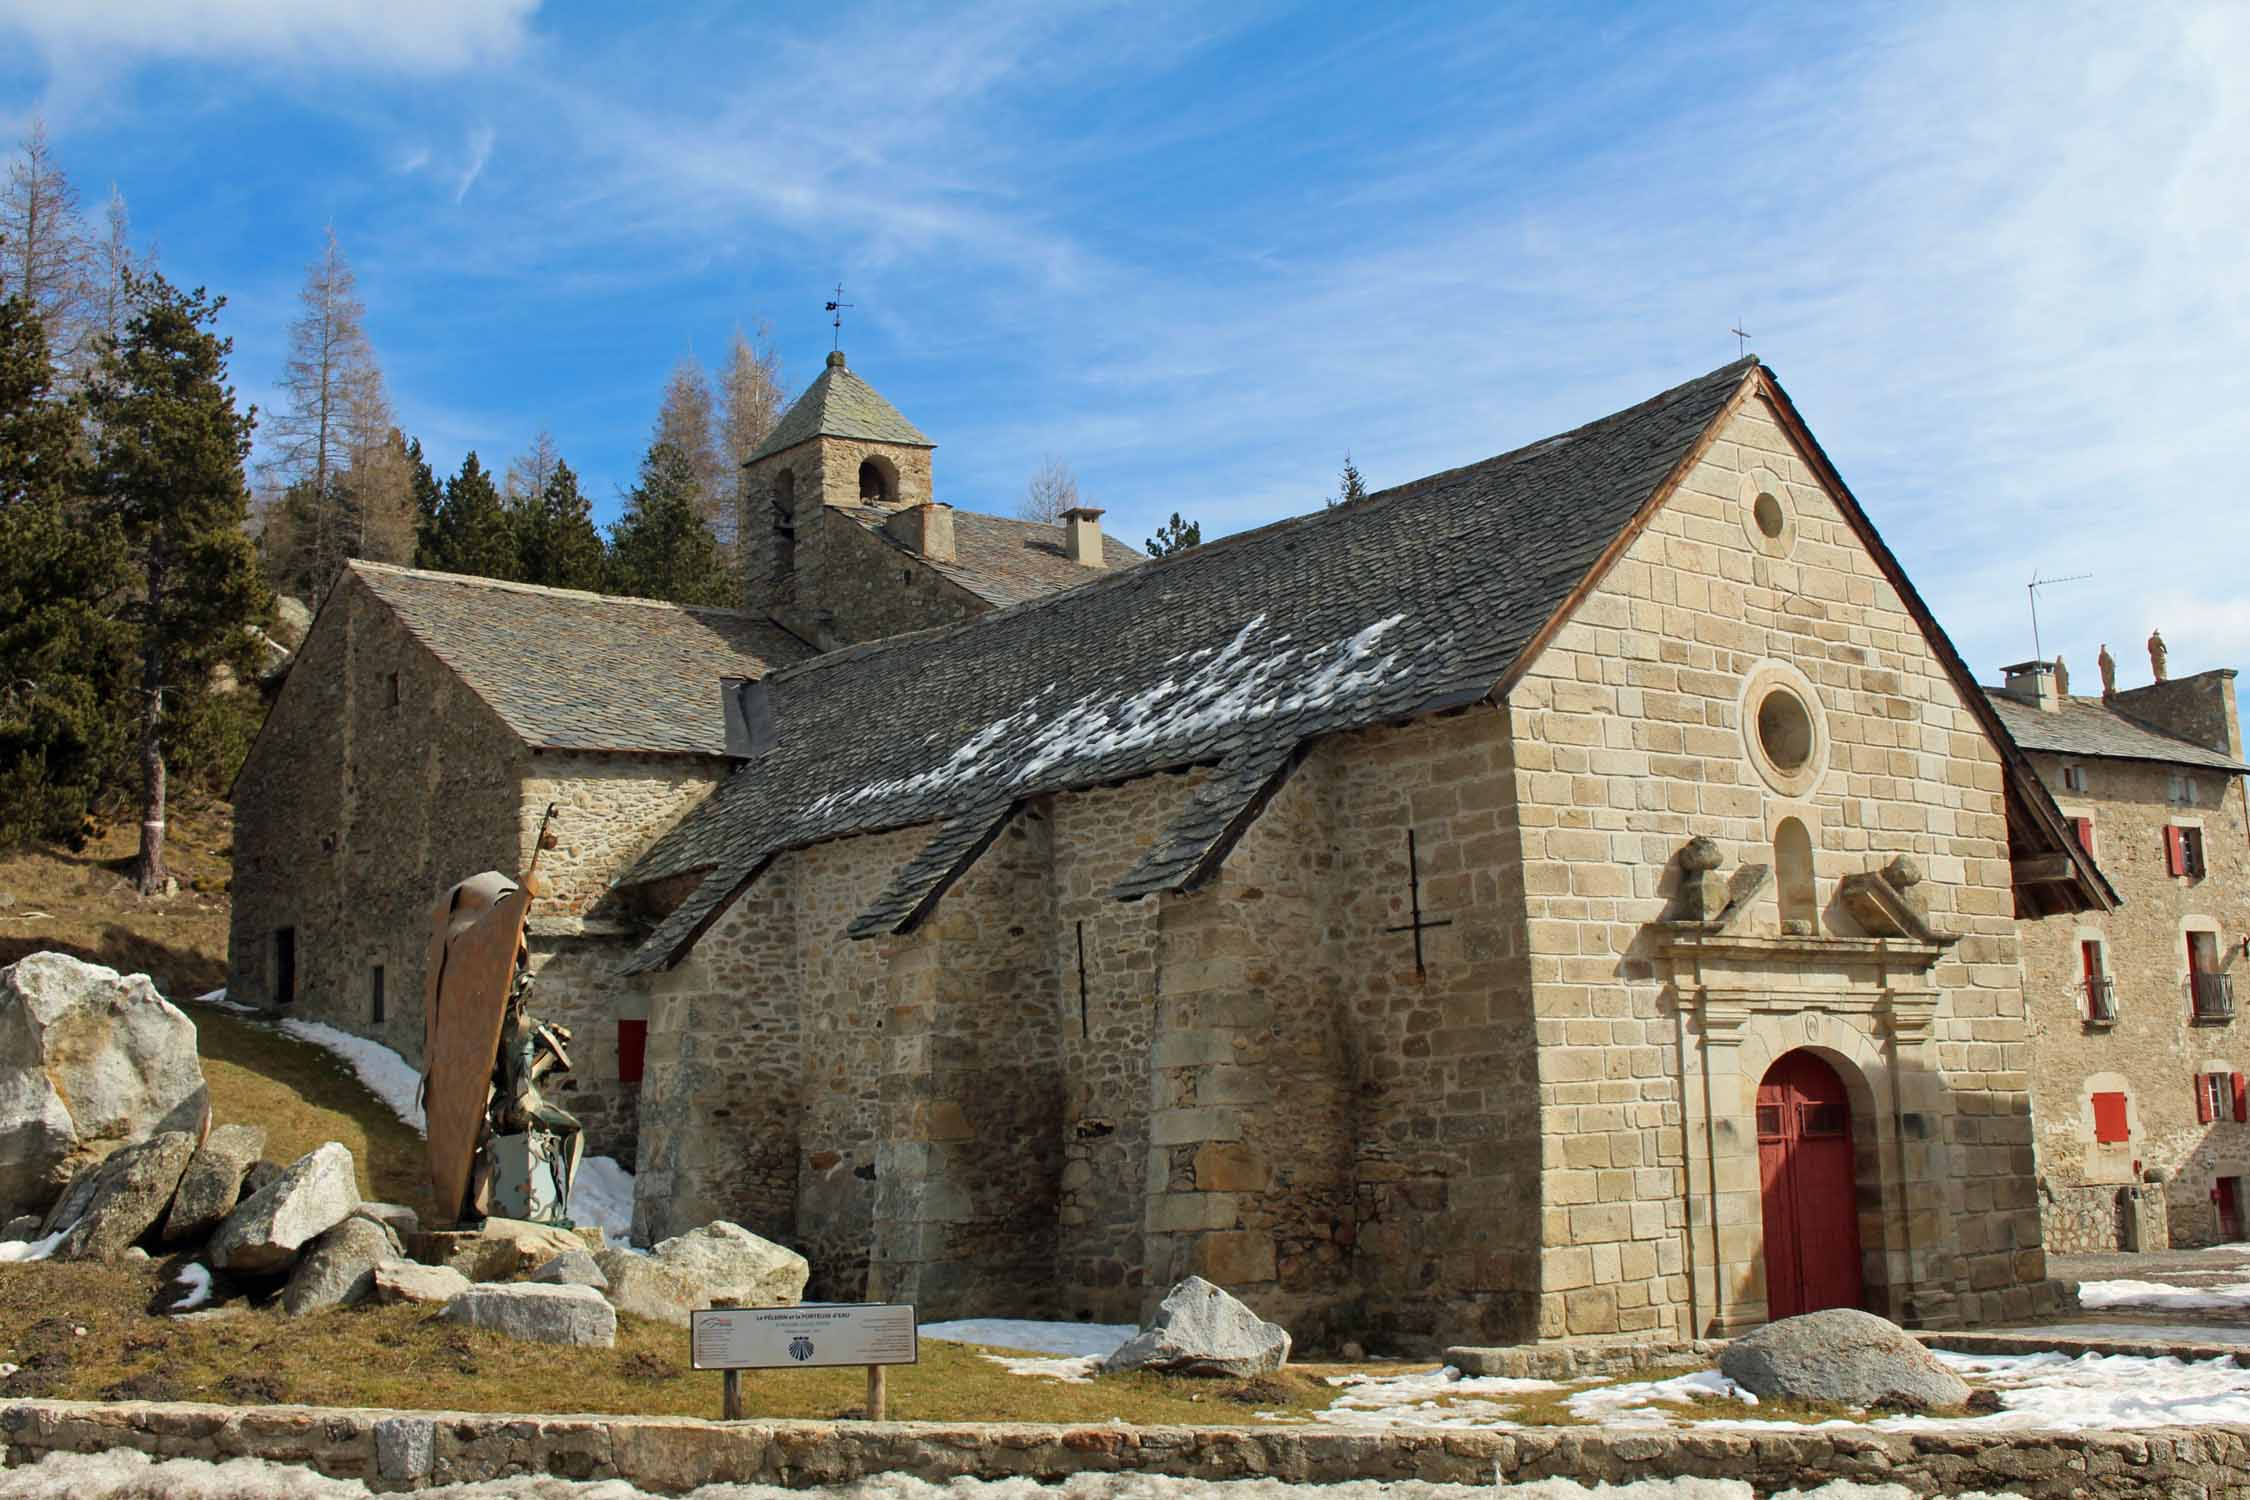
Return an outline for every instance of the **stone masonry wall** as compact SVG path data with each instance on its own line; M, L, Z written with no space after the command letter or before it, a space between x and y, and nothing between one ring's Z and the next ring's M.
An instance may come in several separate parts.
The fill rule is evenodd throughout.
M1687 1248L1718 1255L1706 1298L1763 1308L1762 1235L1748 1100L1757 1076L1731 1076L1746 1061L1812 1042L1861 1082L1854 1128L1912 1135L1906 1175L1860 1183L1863 1250L1873 1249L1870 1281L1952 1301L1971 1320L2024 1315L2045 1272L2031 1165L2028 1040L2012 906L1999 760L1904 607L1761 399L1744 408L1512 692L1547 1167L1541 1336L1628 1332L1695 1337ZM1727 870L1775 861L1773 834L1785 815L1805 822L1814 851L1817 939L1861 935L1832 897L1839 878L1911 853L1928 873L1919 890L1936 927L1964 935L1930 975L1937 994L1926 1042L1898 1029L1881 987L1849 988L1813 945L1765 984L1811 992L1751 1013L1742 1047L1718 1048L1680 1016L1681 994L1658 979L1651 932L1673 893L1669 861L1697 833L1717 841ZM1762 669L1802 683L1815 701L1818 754L1800 779L1771 786L1749 756L1742 704L1749 677ZM1721 1119L1685 1120L1682 1069L1692 1067ZM1689 1123L1719 1140L1700 1183L1689 1182ZM1768 537L1752 515L1757 494L1776 497L1780 535ZM1770 886L1751 930L1779 932ZM1591 1251L1593 1284L1570 1290L1580 1256ZM1870 1075L1902 1078L1890 1099L1870 1088Z
M822 568L817 584L817 606L832 613L836 630L844 639L857 642L962 621L989 610L989 605L927 564L838 511L823 512Z
M2241 1177L2245 1212L2250 1214L2250 1127L2226 1114L2209 1124L2198 1120L2193 1084L2198 1073L2250 1071L2250 1049L2237 1034L2250 1025L2250 978L2238 946L2250 923L2250 832L2244 826L2239 779L2214 771L2104 758L2072 759L2086 778L2083 793L2064 786L2064 758L2039 752L2033 761L2067 817L2091 819L2094 858L2124 900L2115 911L2052 917L2022 924L2024 986L2038 1034L2032 1083L2041 1176L2057 1193L2089 1183L2118 1184L2154 1170L2165 1174L2172 1240L2183 1246L2217 1241L2216 1180ZM2224 970L2234 976L2238 1014L2217 1022L2197 1020L2186 983L2185 931L2193 925L2215 931ZM2116 1021L2106 1026L2089 1022L2080 943L2102 942L2116 997ZM2169 874L2163 829L2170 822L2202 827L2207 874L2199 879ZM2092 1113L2094 1092L2125 1092L2131 1140L2121 1145L2096 1145Z
M434 902L450 885L484 867L515 867L525 754L504 725L361 584L347 575L317 620L238 780L229 966L229 995L245 1004L277 1006L275 931L296 929L297 994L290 1011L380 1040L414 1061L420 1057L424 971ZM373 1019L373 974L383 972L384 1019Z
M931 496L931 450L819 436L745 467L741 523L747 608L774 616L810 639L815 612L826 605L830 542L837 534L823 506L859 504L858 471L865 458L880 457L896 467L898 478L895 508L917 505ZM777 579L773 492L778 476L786 472L794 477L794 570Z

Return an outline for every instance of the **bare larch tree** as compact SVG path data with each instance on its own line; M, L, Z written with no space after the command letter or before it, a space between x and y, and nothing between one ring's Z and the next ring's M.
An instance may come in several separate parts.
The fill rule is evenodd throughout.
M43 122L35 117L0 190L0 298L25 295L38 312L54 362L69 376L83 375L89 348L88 292L91 249L76 191L53 157Z
M1021 518L1049 525L1060 523L1063 512L1079 505L1077 482L1070 465L1052 455L1046 455L1028 482L1017 513Z

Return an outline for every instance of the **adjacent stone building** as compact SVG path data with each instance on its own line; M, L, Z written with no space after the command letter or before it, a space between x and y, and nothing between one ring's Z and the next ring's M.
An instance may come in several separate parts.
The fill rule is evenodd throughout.
M1924 1325L2022 1316L2054 1304L2041 1243L2018 920L2114 904L2094 864L1768 371L1750 359L1545 443L937 629L845 647L770 675L755 692L761 733L730 780L620 877L622 909L656 925L624 970L650 1007L636 1231L653 1237L723 1214L803 1248L822 1297L912 1299L929 1317L1000 1311L1130 1320L1188 1271L1227 1286L1310 1342L1702 1335L1842 1301ZM819 605L802 576L784 611Z
M2072 697L2053 663L2014 666L1990 698L2123 901L2117 909L2053 916L2024 925L2025 992L2037 1034L2032 1097L2038 1128L2041 1204L2050 1251L2150 1249L2242 1239L2250 1230L2250 1105L2242 1080L2250 1065L2235 1004L2250 926L2250 826L2246 826L2243 750L2231 668L2168 679L2160 641L2152 642L2157 680L2128 690L2106 685L2100 697Z

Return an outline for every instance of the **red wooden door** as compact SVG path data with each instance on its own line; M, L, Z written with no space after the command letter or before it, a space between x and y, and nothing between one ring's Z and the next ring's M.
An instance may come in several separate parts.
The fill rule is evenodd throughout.
M2216 1180L2216 1196L2221 1240L2230 1242L2242 1239L2241 1206L2239 1196L2239 1179L2232 1177L2221 1177Z
M1808 1051L1791 1051L1776 1061L1759 1085L1757 1111L1769 1316L1776 1319L1830 1307L1859 1307L1863 1292L1849 1105L1841 1080L1830 1066Z

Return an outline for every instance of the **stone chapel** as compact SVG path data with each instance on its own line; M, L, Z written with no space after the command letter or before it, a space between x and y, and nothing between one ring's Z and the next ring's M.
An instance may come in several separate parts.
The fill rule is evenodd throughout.
M408 900L483 864L521 865L541 808L563 806L557 889L534 913L544 990L595 1056L577 1096L638 1167L637 1238L727 1217L807 1253L818 1298L912 1300L926 1318L981 1314L1134 1320L1189 1271L1228 1287L1312 1346L1726 1334L1793 1311L1848 1303L1923 1327L2023 1317L2052 1307L2037 1186L2021 924L2111 911L2118 898L1769 369L1749 358L1532 446L1151 562L1103 535L1092 509L1040 527L938 502L930 442L836 355L745 469L745 610L702 611L356 565L320 617L239 785L234 980L241 999L298 1006L417 1051L415 1006L366 1007L369 965L419 994ZM378 922L357 915L366 886L400 894Z

